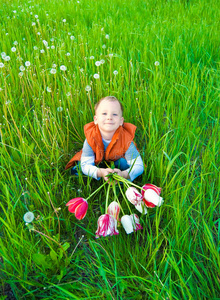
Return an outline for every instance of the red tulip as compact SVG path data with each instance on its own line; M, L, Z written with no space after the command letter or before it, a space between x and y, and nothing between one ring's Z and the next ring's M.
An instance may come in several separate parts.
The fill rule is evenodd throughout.
M117 221L115 218L108 214L103 214L105 215L101 215L98 220L98 227L96 233L96 238L99 238L100 236L104 236L104 237L108 235L115 235L119 234L118 230L117 229Z
M156 207L154 206L156 205L151 202L147 201L144 197L145 191L149 189L153 190L154 191L155 191L159 196L161 192L161 188L156 186L152 184L146 184L141 188L143 189L145 189L141 191L143 198L143 200L147 207Z
M84 218L87 212L88 206L88 204L86 200L80 197L79 198L75 198L69 201L66 205L67 207L68 205L68 209L71 213L75 213L75 217L80 220Z

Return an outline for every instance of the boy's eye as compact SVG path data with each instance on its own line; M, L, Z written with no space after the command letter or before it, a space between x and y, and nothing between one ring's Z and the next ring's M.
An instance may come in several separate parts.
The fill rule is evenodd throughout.
M115 116L117 116L117 114L112 114Z
M106 115L106 113L102 113L102 115Z

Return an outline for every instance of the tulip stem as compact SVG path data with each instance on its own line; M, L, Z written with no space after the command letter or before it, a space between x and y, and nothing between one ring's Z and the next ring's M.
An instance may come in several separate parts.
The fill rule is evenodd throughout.
M96 193L106 184L109 182L107 181L104 183L90 195L86 200L87 201L89 199Z
M116 192L115 181L113 183L113 188L115 199L116 199L119 206L123 214L124 216L125 214L123 210L119 200Z
M115 180L123 182L126 186L127 185L128 188L130 184L131 185L144 191L146 190L144 189L130 181L129 181L122 177L118 175L117 176L115 172L113 175L113 177Z
M111 184L109 184L108 187L106 197L106 203L105 210L105 214L107 214L108 206L109 190L110 191ZM110 179L110 181L111 181L111 180Z
M129 205L128 204L127 199L124 194L120 185L119 183L119 188L121 192L122 196L123 194L123 198L124 198L130 212L131 215L132 213L132 212ZM123 214L124 214L124 213L122 210Z

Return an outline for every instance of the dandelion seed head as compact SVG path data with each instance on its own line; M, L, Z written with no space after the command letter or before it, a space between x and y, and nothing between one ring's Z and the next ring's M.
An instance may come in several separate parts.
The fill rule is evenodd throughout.
M114 75L117 75L118 73L117 69L116 71L115 69L113 72Z
M70 53L68 52L67 51L66 56L70 56Z
M66 21L66 19L61 20L65 23Z
M3 58L5 61L9 61L10 60L10 56L6 56Z
M41 33L39 32L37 32L37 35L41 35Z
M3 68L4 66L4 64L2 63L0 63L0 68Z
M94 59L94 56L90 56L90 59Z
M67 97L71 96L71 93L69 91L66 95Z
M25 64L26 67L28 67L32 64L28 61L26 61Z
M43 40L43 44L47 47L48 47L48 42L45 40Z
M45 51L46 50L42 49L41 48L40 53L45 53Z
M83 72L85 70L82 68L80 68L80 72Z
M57 110L58 112L62 112L63 110L63 108L62 107L58 107Z
M28 212L24 214L23 218L24 222L29 223L31 223L34 219L35 218L33 213L32 212Z
M91 86L89 85L88 84L85 88L85 89L87 92L91 91Z
M104 64L105 62L104 58L103 60L102 58L100 61L101 64Z
M18 43L17 41L13 41L15 42L13 43L15 46L19 44Z
M32 26L35 26L37 24L34 22L32 22Z
M95 73L97 74L93 74L95 75L93 76L95 79L99 79L99 74Z
M23 76L23 72L21 72L18 74L21 78Z
M49 87L46 88L47 92L52 92L51 88Z
M154 65L157 66L159 66L160 63L157 61L155 61Z
M70 39L73 40L76 38L74 36L70 36Z
M100 66L101 64L101 62L100 61L96 61L95 64L96 66Z
M68 70L67 69L65 65L61 65L60 68L60 70L64 71Z
M102 48L105 49L106 47L105 43L104 45L103 43Z
M20 71L22 71L22 73L25 69L25 67L23 65L19 67Z
M50 71L50 74L56 74L57 70L52 68Z
M112 52L110 55L109 53L109 57L113 57L113 56Z
M52 44L51 49L55 49L55 46L53 45Z
M38 19L38 15L35 15L35 18Z
M107 33L105 36L106 39L109 39L110 37Z
M36 46L33 47L34 50L38 50L38 47Z
M12 52L16 52L16 48L14 47L12 47L11 50Z

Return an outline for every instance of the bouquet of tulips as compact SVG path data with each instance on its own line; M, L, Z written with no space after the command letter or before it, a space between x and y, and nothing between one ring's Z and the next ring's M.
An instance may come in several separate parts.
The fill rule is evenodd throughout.
M72 199L66 204L70 212L75 214L75 217L80 220L84 218L87 212L88 206L88 200L96 193L106 184L109 183L107 191L106 200L105 214L100 216L98 220L98 227L96 233L96 238L102 236L115 235L119 234L117 227L118 222L120 221L127 234L129 234L142 228L138 215L132 213L130 208L128 204L128 200L141 214L147 214L147 208L152 208L156 206L160 206L164 203L163 198L160 197L161 190L162 189L152 184L145 184L142 188L133 183L116 174L117 173L112 173L108 175L109 180L103 184L86 199L80 197ZM125 215L119 201L115 191L115 181L117 181L120 190L128 206L131 215ZM108 206L109 192L112 186L114 192L116 201L111 202ZM120 184L123 183L126 188L125 195ZM119 219L120 210L124 215ZM140 192L137 190L140 189Z

